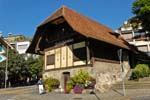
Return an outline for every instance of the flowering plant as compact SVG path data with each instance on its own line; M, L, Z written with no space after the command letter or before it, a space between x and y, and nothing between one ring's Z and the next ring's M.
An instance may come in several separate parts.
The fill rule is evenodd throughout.
M96 80L92 77L89 77L86 81L85 88L94 88L95 84L96 84Z
M74 89L73 87L74 93L82 93L83 89L83 88L82 84L79 84L75 85Z

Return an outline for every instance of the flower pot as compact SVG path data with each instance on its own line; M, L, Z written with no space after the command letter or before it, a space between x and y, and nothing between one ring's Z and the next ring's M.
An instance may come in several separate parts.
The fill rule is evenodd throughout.
M81 94L83 90L83 88L82 84L78 84L80 85L75 85L75 87L73 89L74 93L79 94Z

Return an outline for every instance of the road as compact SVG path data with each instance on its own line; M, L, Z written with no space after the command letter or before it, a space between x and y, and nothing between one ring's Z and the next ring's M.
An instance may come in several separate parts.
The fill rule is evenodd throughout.
M36 86L26 86L28 87L24 87L10 88L4 89L0 89L0 100L13 100L15 99L11 99L14 97L20 95L32 93L33 95L33 93L37 93L39 92L35 89L37 89Z
M57 93L51 92L53 93L48 93L41 95L38 94L38 90L37 86L29 86L25 87L14 88L4 89L0 89L0 100L73 100L77 99L84 100L150 100L150 94L149 96L150 91L148 88L146 92L146 89L142 90L144 89L139 90L141 89L136 89L130 90L132 89L125 90L127 91L127 95L124 99L123 95L122 97L119 92L121 91L123 90L121 90L117 92L113 91L113 90L106 93L90 94L71 94ZM147 96L145 95L142 94L147 94ZM131 98L129 99L126 98Z
M0 94L0 100L13 100L11 98L16 95L14 94Z

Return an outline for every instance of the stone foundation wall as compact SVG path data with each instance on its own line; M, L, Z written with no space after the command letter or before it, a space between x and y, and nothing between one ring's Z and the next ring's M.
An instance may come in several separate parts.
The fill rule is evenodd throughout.
M44 72L43 75L44 79L46 77L52 77L58 79L60 82L60 88L64 89L64 78L63 74L64 72L68 72L70 73L70 77L74 76L79 70L80 69L82 69L86 71L91 75L94 77L95 77L96 81L95 89L101 92L104 92L110 89L114 83L115 84L117 82L122 81L122 80L126 75L130 68L130 67L127 61L125 61L123 62L124 72L122 72L122 69L119 63L111 63L105 62L95 61L93 65L93 67L89 66L83 67L79 67L66 69L52 70Z
M101 62L97 61L94 63L93 72L94 70L94 75L96 78L96 82L95 89L101 92L104 92L108 90L112 87L112 85L119 81L123 81L122 80L126 75L128 71L130 68L130 67L127 61L125 61L123 62L124 72L122 72L122 69L119 63L115 63Z
M87 72L92 74L93 72L91 71L93 71L91 66L88 66L84 67L78 67L74 68L64 69L53 70L47 71L43 73L43 78L50 77L52 77L58 79L60 82L60 88L64 89L64 78L63 73L66 72L70 72L70 77L74 76L80 69L82 69L86 71L87 71Z

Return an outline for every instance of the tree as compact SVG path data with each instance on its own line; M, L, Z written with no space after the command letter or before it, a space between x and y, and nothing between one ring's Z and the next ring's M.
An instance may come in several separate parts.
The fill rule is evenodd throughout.
M28 77L31 79L29 80L34 79L34 81L37 77L42 75L43 64L43 60L42 57L36 58L35 58L32 56L30 56L25 62L27 70L28 70Z
M24 57L16 52L16 51L9 50L7 60L8 58L8 67L7 65L8 69L7 67L8 75L8 80L7 82L11 83L12 86L16 86L22 84L23 84L23 83L26 79L27 70L25 66L25 62L24 64L25 60ZM3 84L4 84L5 74L6 62L4 61L0 63L0 73L1 71L0 75L2 78L1 77L1 81L0 83ZM4 54L5 56L7 55L5 54Z
M42 74L43 62L42 57L36 58L35 58L31 56L26 60L25 61L24 56L15 51L9 50L8 55L8 80L7 82L11 83L11 86L16 86L27 85L27 78L34 79L40 75ZM4 87L5 73L6 61L4 61L0 63L0 87ZM4 54L5 56L7 55L5 54Z
M150 21L150 0L137 0L133 3L132 8L132 10L135 15L136 13L136 17L133 18L137 20L139 21L137 22L141 22L144 29L150 32L150 23L149 25Z
M4 61L0 63L0 88L4 87L5 75L5 68L6 64L5 66L5 61Z
M24 56L15 51L9 50L8 55L8 80L7 82L11 83L11 86L16 86L27 85L27 78L34 79L35 79L40 75L42 75L43 61L42 57L35 58L31 56L26 60L25 60ZM0 63L0 88L3 87L4 87L5 74L6 62L7 61L4 61ZM5 54L4 54L5 56L7 55Z
M12 85L16 86L17 85L23 85L25 83L27 72L27 68L25 66L25 60L23 56L24 55L19 54L15 51L10 50L8 53L9 54L8 57L8 70L9 74L8 72L8 77ZM16 84L17 83L19 84Z

